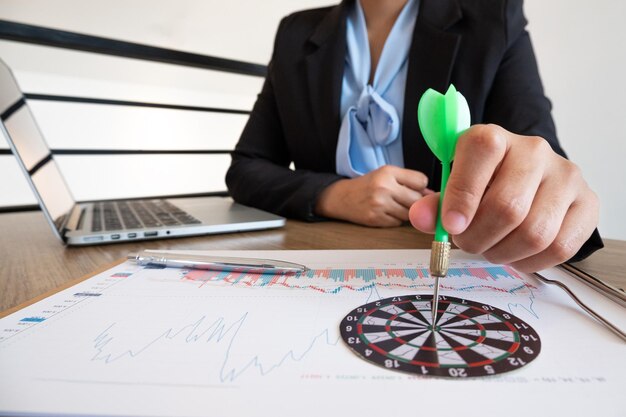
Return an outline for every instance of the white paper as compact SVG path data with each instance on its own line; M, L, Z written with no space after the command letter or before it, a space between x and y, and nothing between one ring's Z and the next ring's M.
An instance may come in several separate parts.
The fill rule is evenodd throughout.
M433 414L439 416L475 416L582 415L623 416L623 390L626 385L626 344L581 310L561 289L543 284L533 277L487 263L480 258L454 251L449 277L443 278L441 294L483 302L510 312L530 324L541 336L541 353L531 364L500 376L458 380L421 377L386 370L361 360L340 341L338 325L344 316L358 305L396 295L432 293L432 279L423 276L408 277L403 269L427 269L429 252L414 250L365 251L212 251L214 255L272 258L301 263L315 270L335 269L313 278L235 279L231 276L171 269L146 269L126 262L0 320L0 415L54 415L213 416L317 416L350 415L367 416ZM626 313L581 283L576 293L607 315L621 328L626 328ZM351 269L377 268L370 277L341 280L352 275ZM553 279L567 280L565 273L553 269L543 273ZM495 277L483 276L486 269Z

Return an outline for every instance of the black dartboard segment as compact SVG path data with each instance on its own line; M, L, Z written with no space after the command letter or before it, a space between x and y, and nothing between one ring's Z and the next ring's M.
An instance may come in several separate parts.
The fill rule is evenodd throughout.
M432 295L410 295L389 298L366 304L351 311L341 322L340 329L343 340L351 349L365 360L386 368L418 374L453 378L495 375L521 368L536 358L540 352L541 345L539 336L531 326L508 312L483 303L457 298L440 296L437 316L433 327L431 315L431 305Z

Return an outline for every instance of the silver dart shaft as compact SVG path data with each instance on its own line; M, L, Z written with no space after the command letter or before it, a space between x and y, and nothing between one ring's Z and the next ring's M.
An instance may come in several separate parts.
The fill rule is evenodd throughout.
M432 317L432 321L433 331L435 327L435 325L436 316L438 309L438 301L439 285L439 281L440 277L439 276L435 276L434 290L433 294L433 298L431 302L432 310L431 309Z

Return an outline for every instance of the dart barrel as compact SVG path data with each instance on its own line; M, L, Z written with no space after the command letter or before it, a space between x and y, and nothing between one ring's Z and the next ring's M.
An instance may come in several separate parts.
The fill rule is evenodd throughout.
M448 271L450 255L451 244L449 242L445 242L433 241L431 247L430 270L431 276L441 277L445 277Z

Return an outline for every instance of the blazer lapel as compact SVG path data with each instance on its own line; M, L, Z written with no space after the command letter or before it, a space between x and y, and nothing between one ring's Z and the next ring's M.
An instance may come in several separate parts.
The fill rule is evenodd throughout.
M417 120L417 105L420 97L430 87L442 92L447 89L460 40L460 36L445 31L462 17L461 10L456 0L421 0L420 8L415 27L409 57L403 119L403 151L405 167L422 171L430 177L431 183L440 179L440 168L418 129ZM340 124L339 106L346 51L346 13L354 0L344 0L341 4L331 9L321 21L309 39L311 51L305 58L305 63L312 115L324 154L335 154ZM335 171L334 158L333 165L325 168Z
M429 87L443 93L447 89L450 79L453 65L460 42L460 35L449 33L445 31L462 17L461 9L455 0L422 0L414 31L413 39L409 55L403 119L403 154L405 167L422 171L430 178L430 186L434 188L438 186L441 169L434 156L428 147L418 127L417 118L417 106L420 97Z
M340 124L340 98L346 51L346 7L352 1L345 1L331 9L321 22L309 40L313 50L305 57L305 62L310 102L313 118L317 131L317 136L321 142L323 154L335 155ZM334 156L332 165L326 168L336 171Z

